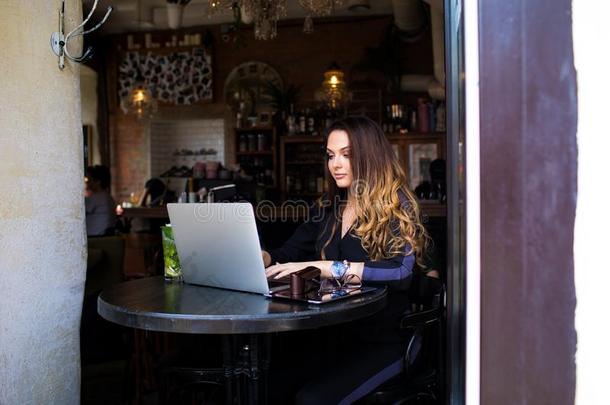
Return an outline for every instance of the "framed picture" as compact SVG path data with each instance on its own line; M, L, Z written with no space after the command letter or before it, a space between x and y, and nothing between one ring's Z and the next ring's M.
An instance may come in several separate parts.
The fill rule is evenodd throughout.
M412 143L408 145L409 176L409 185L412 190L425 181L430 181L430 171L429 173L430 163L439 157L439 149L437 143Z
M154 98L160 102L177 105L186 105L209 102L213 102L213 68L212 49L208 47L197 47L189 51L183 51L164 54L127 52L120 63L118 71L118 96L120 101L128 96L139 75L144 78Z
M400 160L401 156L400 155L400 145L395 143L391 145L396 158Z
M84 167L85 169L92 164L93 158L93 127L90 125L82 125L83 135L83 147Z

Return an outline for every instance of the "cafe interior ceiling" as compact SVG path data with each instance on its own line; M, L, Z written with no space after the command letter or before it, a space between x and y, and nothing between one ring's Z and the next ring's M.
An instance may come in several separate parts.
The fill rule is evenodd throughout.
M108 6L112 6L114 10L106 23L102 28L102 32L106 34L168 29L166 0L99 0L97 9L101 14ZM392 0L372 0L368 1L352 0L343 0L342 5L335 10L333 16L348 17L383 15L389 15L393 13ZM222 24L232 22L232 17L230 11L208 16L208 0L192 0L185 8L181 27ZM304 19L308 13L300 6L298 0L287 0L287 15L284 19ZM83 0L83 9L88 11L93 4L94 0ZM349 7L360 3L368 3L371 8Z

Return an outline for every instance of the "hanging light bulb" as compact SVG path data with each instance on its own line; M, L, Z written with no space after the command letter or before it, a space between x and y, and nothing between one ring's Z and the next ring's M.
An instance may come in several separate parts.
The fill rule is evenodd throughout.
M140 64L141 55L137 53L134 56L137 62L137 69L135 81L127 95L120 102L121 108L125 114L135 114L139 120L140 119L151 116L156 112L157 106L157 102L149 88L143 75ZM137 11L139 24L139 28L141 31L141 13L140 0L137 0ZM187 1L182 3L185 4L189 2Z
M321 90L318 93L318 98L326 102L331 109L337 109L345 105L351 100L351 93L348 91L347 84L344 78L344 73L336 63L333 63L325 72Z
M151 116L157 111L157 102L152 93L147 85L138 65L138 70L135 82L126 97L121 100L121 109L127 114L135 114L138 119L146 118Z
M138 118L143 118L143 117L152 115L152 95L148 88L143 84L137 84L132 90L130 94L131 101L130 104L131 110L134 111Z

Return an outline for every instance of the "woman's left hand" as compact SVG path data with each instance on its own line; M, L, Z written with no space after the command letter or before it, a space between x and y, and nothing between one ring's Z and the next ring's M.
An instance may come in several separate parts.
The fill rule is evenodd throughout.
M275 279L286 277L293 273L303 269L310 266L320 267L318 262L293 262L289 263L278 263L269 267L265 269L266 275L268 279L274 278Z

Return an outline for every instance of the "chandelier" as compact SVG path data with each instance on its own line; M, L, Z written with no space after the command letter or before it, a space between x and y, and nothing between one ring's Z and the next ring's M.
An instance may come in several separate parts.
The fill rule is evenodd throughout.
M342 5L343 0L299 0L299 4L307 11L312 15L319 16L328 16L332 14L336 8Z
M324 72L324 80L322 84L322 88L316 92L316 98L320 101L324 101L332 109L337 109L347 104L351 99L351 94L348 90L344 73L336 63L334 63Z
M342 5L343 0L299 0L299 5L309 13L304 20L303 32L307 34L313 33L313 22L312 15L319 16L330 16L334 12L336 8Z
M287 0L207 0L208 8L208 16L227 11L238 8L242 11L242 16L247 15L254 23L254 30L255 38L261 40L268 40L277 37L277 23L280 18L287 16ZM312 16L330 16L337 8L343 4L343 0L298 0L300 6L307 11L307 15L305 19L304 32L309 33L313 32L313 23Z
M233 5L238 3L237 1L229 0L208 0L207 3L208 3L207 14L210 17L215 14L222 13L231 9Z
M252 16L254 23L254 30L255 38L261 40L267 40L275 38L277 35L277 23L280 18L286 16L287 14L286 0L239 0L240 6L246 14Z

